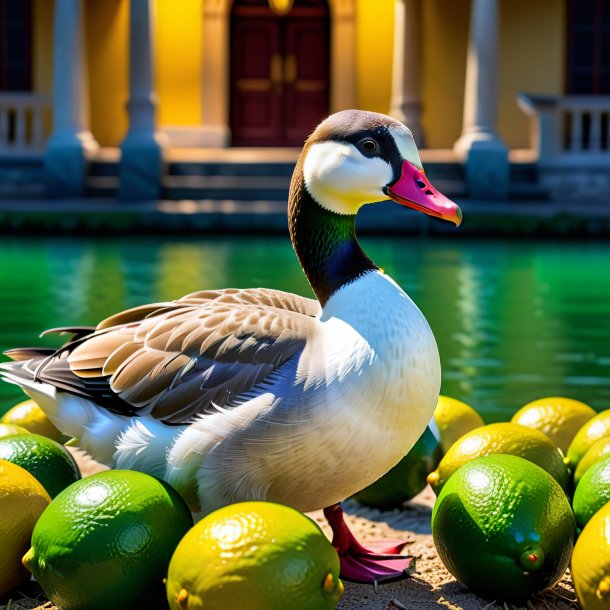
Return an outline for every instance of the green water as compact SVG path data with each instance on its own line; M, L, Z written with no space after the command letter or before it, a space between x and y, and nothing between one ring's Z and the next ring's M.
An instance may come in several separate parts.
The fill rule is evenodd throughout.
M610 245L600 242L571 242L475 241L458 237L444 240L408 237L366 238L361 241L368 254L409 293L425 314L437 338L443 366L443 393L465 400L479 410L487 421L506 419L525 402L546 395L565 395L584 400L599 410L610 407ZM54 326L91 324L119 310L139 304L176 298L190 292L207 288L268 286L312 296L286 238L250 237L201 238L197 240L125 237L108 239L5 238L0 245L0 348L57 344L57 338L37 339L38 332ZM22 397L19 390L14 386L0 383L0 413Z

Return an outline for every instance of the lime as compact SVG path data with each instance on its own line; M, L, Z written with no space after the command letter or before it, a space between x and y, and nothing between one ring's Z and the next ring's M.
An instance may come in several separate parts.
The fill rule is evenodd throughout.
M610 435L595 442L586 452L579 462L574 473L574 486L577 487L585 472L594 464L605 457L610 456Z
M493 454L510 454L524 458L536 464L548 472L565 490L568 484L569 475L561 452L546 435L539 431L516 424L503 422L492 424L475 429L461 437L447 452L441 461L437 469L428 476L428 481L437 495L454 472L461 466L478 457Z
M536 429L546 434L565 454L574 436L585 423L596 415L596 411L583 402L565 397L544 397L529 403L523 407L512 417L511 422Z
M570 467L574 470L584 455L593 444L600 439L610 435L610 409L599 413L583 425L577 433L571 443L568 449L567 456Z
M437 467L442 457L442 450L439 443L430 429L426 428L424 433L405 457L393 468L374 483L352 497L362 504L384 510L400 507L402 504L415 496L425 488L427 475Z
M448 451L452 444L456 441L464 434L477 427L484 426L484 422L480 415L471 407L467 404L457 399L441 395L438 400L433 416L441 437L440 442L444 452Z
M0 539L2 551L0 555L0 598L30 578L30 574L24 568L20 559L29 547L32 531L36 522L50 501L50 497L40 483L29 473L21 467L4 460L0 460Z
M479 594L490 599L523 601L534 593L554 584L563 574L568 566L575 536L574 518L567 498L559 485L548 473L528 460L511 455L490 455L476 459L460 468L444 486L435 504L432 515L432 531L435 544L440 557L447 568L455 577Z
M12 424L20 426L31 432L45 436L57 441L61 441L63 437L60 431L52 424L43 411L34 400L29 399L15 405L4 414L0 419L0 423L7 424Z
M573 507L576 520L578 526L583 528L593 515L604 505L610 500L610 455L594 464L585 472L576 489L573 499Z
M316 524L306 516L291 508L270 502L244 502L222 508L210 514L192 528L179 544L171 560L167 582L167 596L172 610L223 610L229 608L246 608L250 610L269 610L278 608L292 608L300 610L326 610L334 608L343 592L343 585L339 578L339 560L335 550Z
M24 434L29 434L28 430L20 426L9 424L4 424L0 423L0 438L2 438L10 436L14 436Z
M607 503L594 514L585 527L579 537L574 548L571 565L571 573L579 603L582 610L607 610L610 606L610 503Z
M76 482L57 496L40 518L33 531L31 548L23 559L25 565L34 575L50 599L63 610L123 610L146 606L147 600L163 597L163 581L171 556L179 541L192 525L191 514L179 494L166 483L142 472L114 470L96 474Z
M80 473L75 461L67 450L57 442L38 434L24 434L0 439L0 459L4 459L14 463L28 470L34 477L40 481L52 498L69 485L80 478Z

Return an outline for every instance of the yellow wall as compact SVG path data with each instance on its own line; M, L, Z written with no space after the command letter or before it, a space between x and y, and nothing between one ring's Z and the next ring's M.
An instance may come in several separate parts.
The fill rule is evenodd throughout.
M128 96L128 0L88 0L85 4L85 25L90 98L90 123L92 132L101 146L118 146L125 135L128 125L126 107Z
M510 0L510 2L500 2L500 29L498 130L501 137L510 148L529 148L529 125L528 118L517 106L516 97L519 92L556 94L562 94L564 90L565 40L565 0Z
M202 42L203 16L203 0L158 0L157 5L158 16L157 39L157 82L159 98L159 125L166 126L197 125L201 123Z
M394 10L394 0L356 0L357 21L356 38L357 49L356 54L357 65L356 84L356 98L358 108L378 112L387 113L389 108L391 91L393 36Z
M463 108L464 88L470 9L470 0L427 0L423 3L422 64L422 93L423 103L422 124L426 140L426 146L430 148L451 148L461 132Z
M517 92L561 94L563 90L565 46L565 0L512 0L500 3L498 132L511 149L528 147L528 118L517 108L516 99ZM423 123L427 146L431 148L451 148L461 131L470 5L470 0L425 0L422 4L422 73ZM128 40L129 0L86 0L84 4L91 107L91 128L100 145L119 146L127 128L126 102L128 95ZM159 96L159 125L164 126L186 126L200 124L203 20L203 0L157 0L157 84ZM356 36L356 100L359 108L388 113L390 106L394 17L394 0L355 0L357 13ZM52 88L52 45L53 0L34 0L34 91L50 94Z

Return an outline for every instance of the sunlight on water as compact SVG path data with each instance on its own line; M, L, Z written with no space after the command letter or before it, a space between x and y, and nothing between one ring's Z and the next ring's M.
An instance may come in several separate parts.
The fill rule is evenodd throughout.
M476 241L464 239L385 238L363 238L363 245L372 258L407 291L424 312L436 336L443 365L443 393L470 402L489 421L505 419L526 402L545 395L566 395L586 401L599 410L610 407L610 247L600 242ZM238 237L183 239L176 238L50 239L5 238L0 245L0 348L58 344L55 337L36 338L40 331L55 326L92 324L119 310L148 302L170 300L194 291L211 288L264 286L312 295L286 238ZM0 384L0 412L22 398L18 389L7 384Z

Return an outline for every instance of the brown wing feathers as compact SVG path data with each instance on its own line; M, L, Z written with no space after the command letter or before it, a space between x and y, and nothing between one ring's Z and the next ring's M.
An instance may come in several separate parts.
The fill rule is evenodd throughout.
M126 413L148 413L168 423L183 423L217 406L230 407L238 397L262 382L280 366L302 350L320 307L316 301L284 292L264 289L196 292L177 301L143 306L124 311L101 322L95 332L78 333L52 356L41 359L36 375L38 379L94 400L111 410Z

